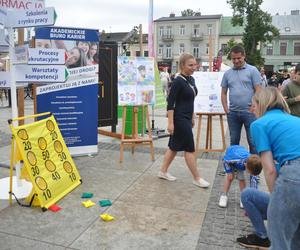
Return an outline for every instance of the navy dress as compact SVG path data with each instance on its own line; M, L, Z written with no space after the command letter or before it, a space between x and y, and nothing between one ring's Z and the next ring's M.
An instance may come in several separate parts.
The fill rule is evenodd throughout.
M168 100L167 110L174 110L174 133L170 137L168 145L172 151L178 151L195 152L194 140L192 130L192 120L194 109L194 99L197 94L197 89L195 85L195 79L191 76L185 76L181 74L173 80L169 95Z

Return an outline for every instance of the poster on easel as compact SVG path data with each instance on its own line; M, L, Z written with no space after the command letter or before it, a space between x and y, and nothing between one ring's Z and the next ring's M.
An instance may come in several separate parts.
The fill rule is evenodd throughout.
M155 104L155 77L154 58L146 57L135 57L119 56L118 59L118 104L122 106L127 105L151 105Z
M49 111L54 114L62 133L64 139L70 151L71 155L81 155L96 154L98 151L98 133L97 129L98 113L98 56L99 34L98 30L62 27L42 27L35 30L36 39L35 44L37 48L58 49L63 49L66 53L66 58L65 65L68 69L69 77L67 81L63 84L57 84L53 83L45 86L41 86L37 88L37 108L38 112L44 112Z
M23 177L32 183L32 191L27 200L32 200L34 206L40 206L43 210L47 209L74 189L81 184L81 178L66 145L53 115L50 116L50 112L37 115L33 115L32 118L40 116L49 116L35 122L19 126L15 126L10 122L10 126L13 136L13 143L16 141L18 157L24 163L22 173ZM16 121L22 118L17 118ZM12 149L14 148L12 143Z
M198 92L197 96L195 97L194 104L194 113L225 113L221 101L221 83L224 72L195 72L193 75Z

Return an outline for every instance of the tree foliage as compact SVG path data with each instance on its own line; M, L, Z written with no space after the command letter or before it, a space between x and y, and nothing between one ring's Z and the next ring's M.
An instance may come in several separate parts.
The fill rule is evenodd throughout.
M233 10L233 15L232 22L233 26L241 25L239 26L245 25L242 41L246 52L246 59L249 63L254 65L259 66L263 65L264 60L261 56L258 46L262 46L265 42L271 42L273 38L279 36L279 32L277 28L272 25L272 19L271 15L263 11L260 7L263 1L264 0L227 0L227 3L230 4Z
M222 53L223 51L223 55L227 55L227 59L230 60L231 58L230 54L231 48L235 46L241 44L239 43L233 38L232 38L227 42L227 46L223 49Z
M184 16L194 16L195 14L195 12L191 9L188 9L181 11L181 15Z

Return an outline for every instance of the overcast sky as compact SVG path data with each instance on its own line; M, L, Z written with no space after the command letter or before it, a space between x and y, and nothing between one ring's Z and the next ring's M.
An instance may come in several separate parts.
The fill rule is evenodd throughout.
M45 0L46 7L55 7L58 17L55 25L60 26L86 28L93 28L106 31L106 33L115 32L130 31L134 26L143 25L143 33L146 33L148 29L148 0L62 0ZM200 10L202 15L217 14L222 14L225 16L231 16L232 12L230 5L226 3L226 0L153 0L154 4L154 8L153 12L154 20L159 18L168 16L172 12L179 16L182 10L189 9L196 11ZM299 0L264 0L261 8L274 16L277 12L281 15L290 14L290 10L299 9Z

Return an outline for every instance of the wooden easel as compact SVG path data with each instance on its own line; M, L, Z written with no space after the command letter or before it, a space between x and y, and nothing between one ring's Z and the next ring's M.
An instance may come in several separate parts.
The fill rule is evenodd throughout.
M149 116L148 107L144 105L141 105L142 109L142 116L144 119L144 112L146 107L146 121L148 132L148 138L142 138L138 136L138 107L140 106L134 106L133 108L132 131L132 138L129 139L125 138L125 133L126 117L127 107L123 105L122 122L121 140L120 149L120 162L123 162L124 154L123 155L124 147L125 146L131 146L132 150L132 154L134 154L135 148L137 146L143 146L148 145L150 146L151 160L154 161L154 149L152 137L152 132L150 124L150 120ZM144 133L144 127L142 130L142 136ZM142 127L144 123L142 121Z
M199 151L206 152L224 152L226 148L225 137L224 125L223 121L223 117L226 113L196 113L198 114L195 114L199 116L197 132L196 151L196 153L201 152ZM213 135L212 129L213 131L212 124L212 117L214 116L219 116L221 129L222 143L222 148L218 149L216 149L212 148L212 133ZM201 132L202 118L203 116L207 116L206 141L205 146L205 148L200 148L200 136Z

